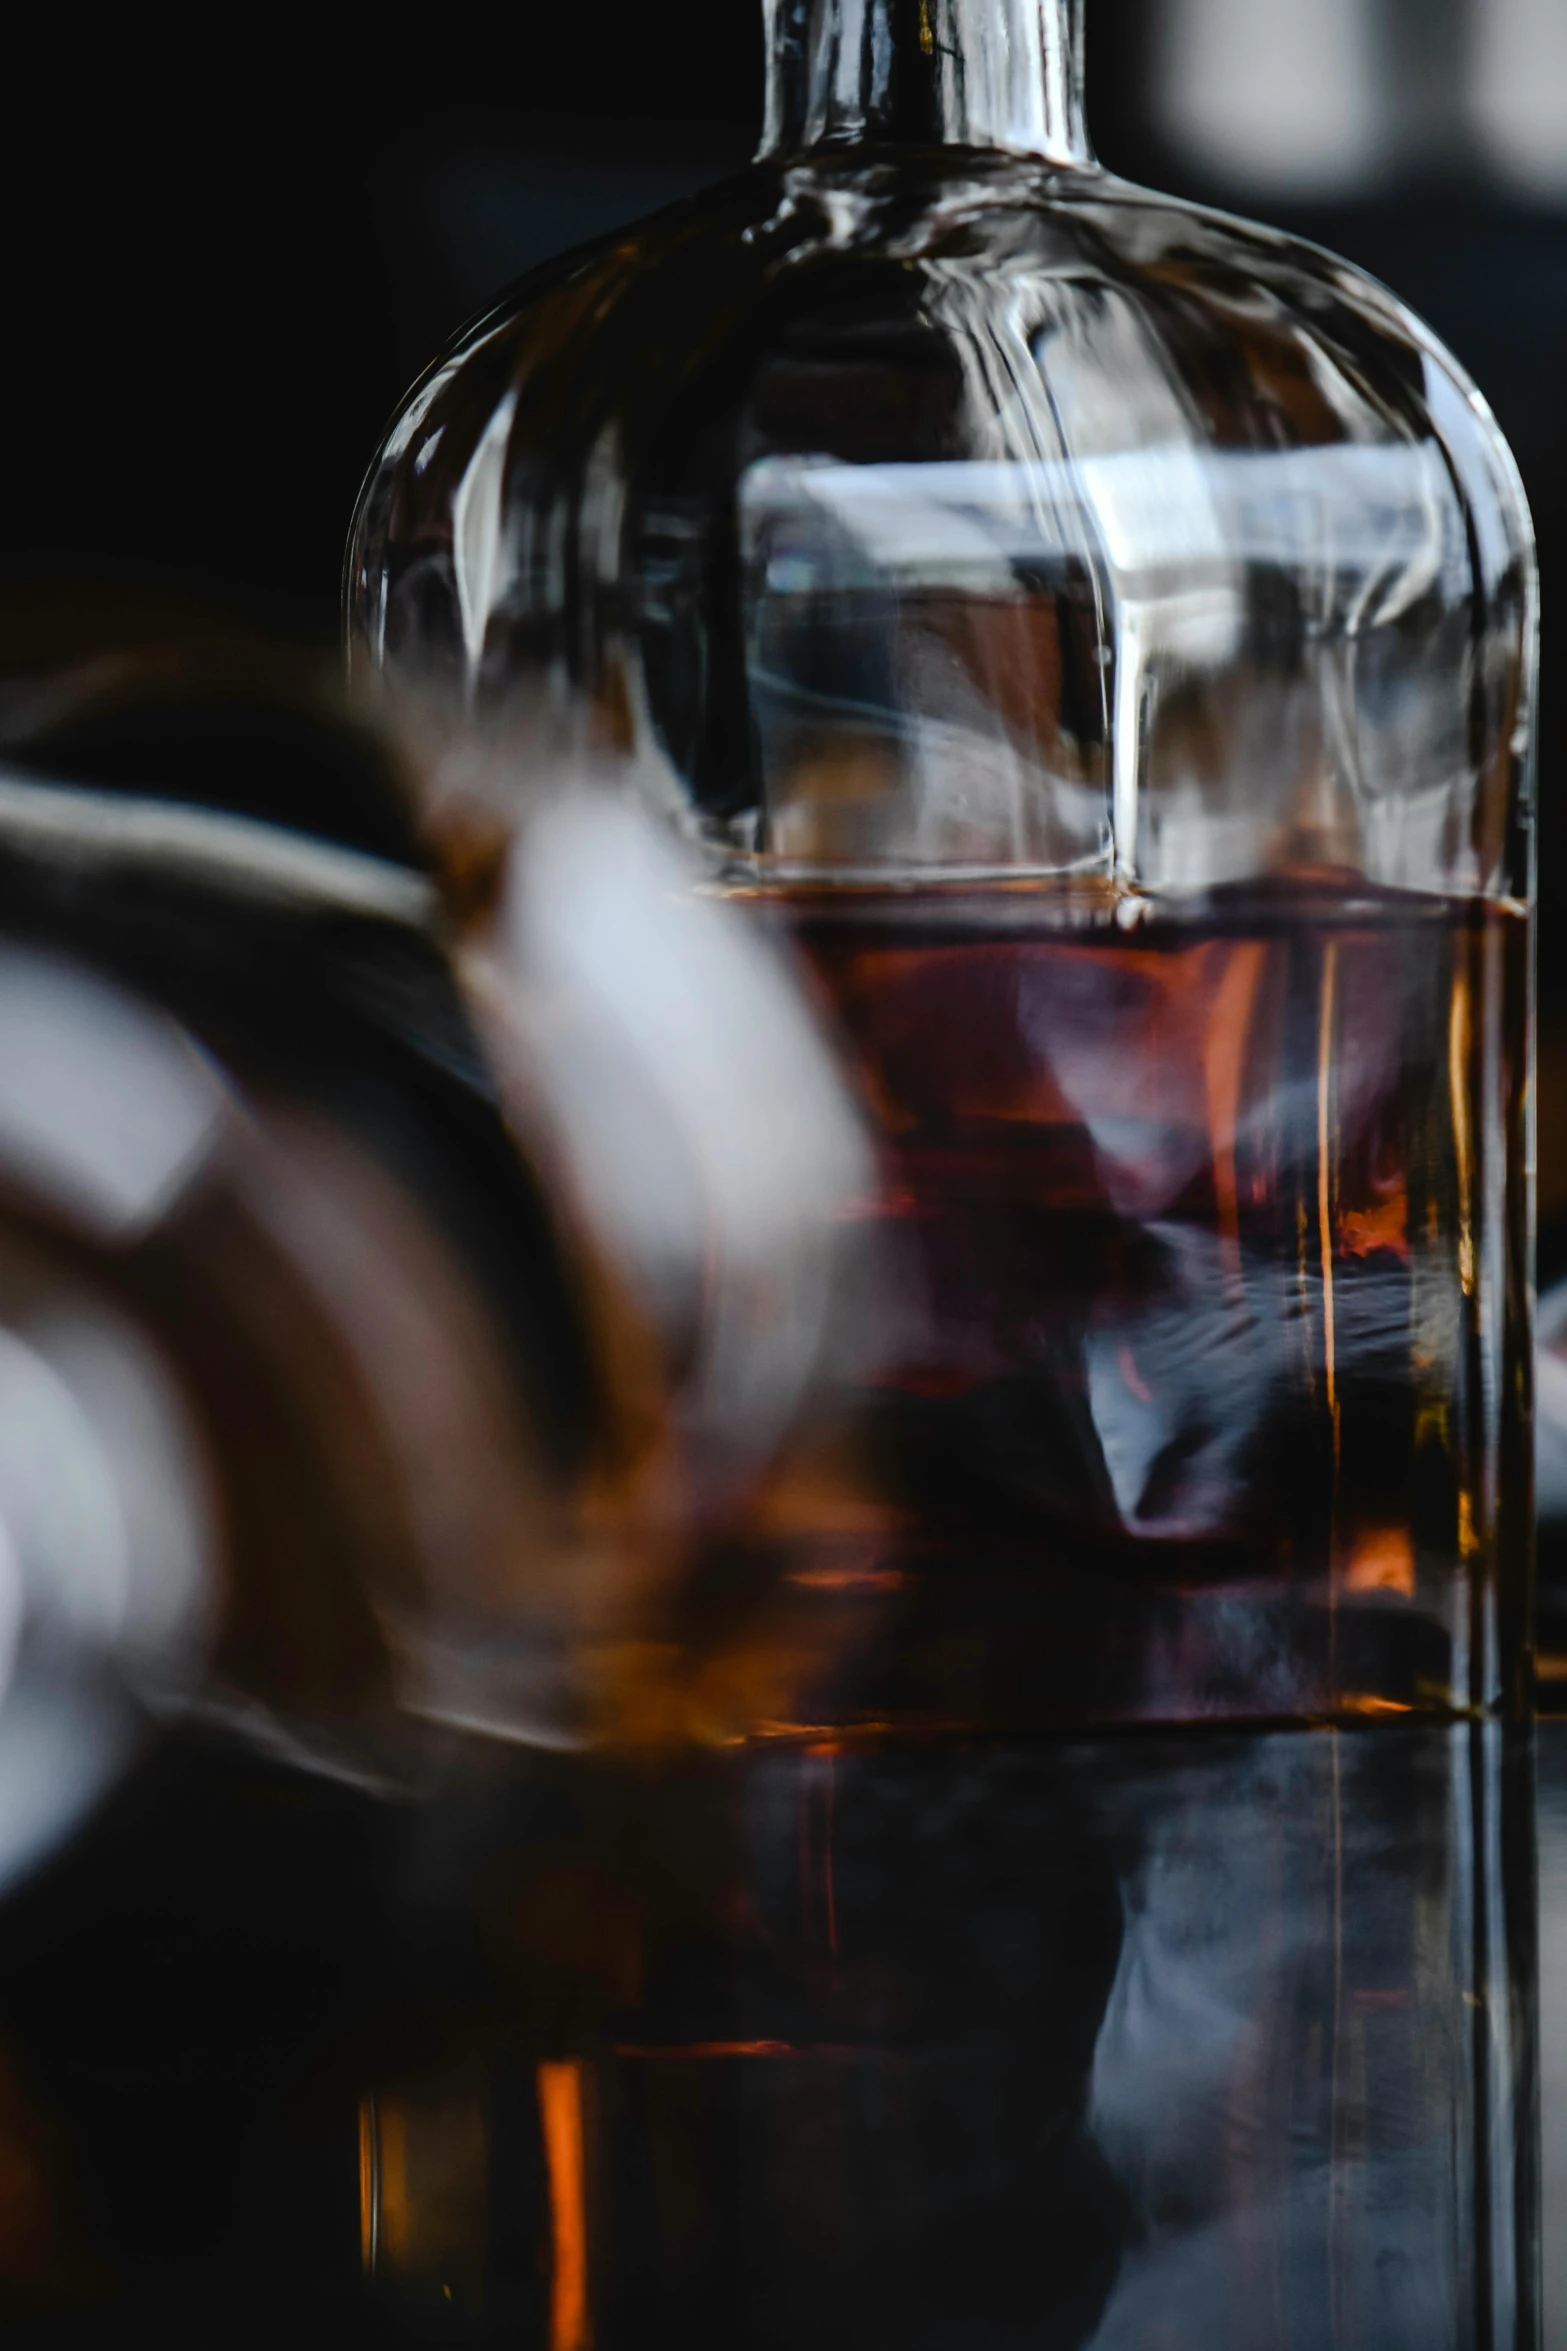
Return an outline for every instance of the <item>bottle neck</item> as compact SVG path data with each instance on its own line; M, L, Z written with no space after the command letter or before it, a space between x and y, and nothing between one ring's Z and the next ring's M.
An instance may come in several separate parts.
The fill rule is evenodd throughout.
M894 143L992 148L1044 157L1064 165L1090 162L1082 99L1082 0L763 0L768 46L766 115L761 155L780 157L823 146Z

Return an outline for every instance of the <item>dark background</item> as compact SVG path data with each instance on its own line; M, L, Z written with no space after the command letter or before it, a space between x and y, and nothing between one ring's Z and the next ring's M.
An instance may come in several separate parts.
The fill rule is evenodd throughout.
M3 177L5 366L0 378L0 591L48 574L158 581L221 602L325 649L335 637L341 547L362 471L407 382L462 319L529 263L743 163L760 119L761 49L758 0L522 0L506 11L450 0L429 15L286 9L188 27L139 14L104 27L74 16L33 34L10 79L0 172ZM1089 0L1091 128L1115 168L1305 229L1370 267L1430 318L1482 381L1517 449L1541 528L1547 598L1544 975L1548 1005L1567 1007L1567 829L1557 822L1556 580L1567 537L1567 204L1509 195L1459 139L1438 137L1368 190L1319 188L1311 201L1207 169L1199 146L1159 135L1159 12L1178 0ZM1455 0L1368 0L1458 83Z
M146 10L105 23L75 10L9 25L0 148L0 671L39 583L161 589L227 607L332 658L343 537L365 465L409 380L464 317L528 264L742 163L755 138L762 82L758 0L515 0L504 10L449 0L427 14L277 7L175 23ZM137 2087L108 2109L138 2126L113 2148L140 2257L154 2269L212 2226L205 2202L231 2197L232 2111L250 2114L246 2076L212 2091L171 2066L206 2035L269 2080L288 2078L302 2038L396 1946L375 1905L379 1853L339 1790L303 1833L259 1768L178 1765L133 1783L79 1860L85 1907L73 1943L48 1892L7 1922L4 1992L12 2029L36 2030L89 2080L105 2049L144 2052L163 2130L184 2149L183 2204L142 2127L151 2094ZM1544 1194L1557 1223L1547 1269L1567 1267L1567 825L1561 821L1560 606L1567 517L1567 202L1515 193L1460 139L1432 138L1369 185L1245 185L1160 125L1157 0L1089 0L1091 124L1102 157L1117 170L1304 229L1369 267L1432 319L1486 388L1518 453L1540 527L1547 606L1543 765ZM308 2256L322 2231L353 2252L354 2173L341 2166L341 2212L309 2165L287 2175L254 2125L257 2195L241 2199L241 2256L272 2282L256 2311L270 2341L304 2301L277 2257L290 2215ZM1548 2193L1562 2206L1567 1977L1560 1963L1567 1815L1560 1739L1544 1745ZM1435 45L1452 37L1453 0L1374 0ZM1567 2307L1567 2230L1548 2233L1558 2307ZM208 1962L214 1917L232 1936L226 1970Z

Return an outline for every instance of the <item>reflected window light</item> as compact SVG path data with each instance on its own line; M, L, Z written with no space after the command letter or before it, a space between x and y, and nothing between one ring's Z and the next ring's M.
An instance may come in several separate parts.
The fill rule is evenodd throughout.
M1567 0L1480 0L1474 15L1475 66L1471 100L1475 130L1491 168L1520 193L1538 200L1567 203Z
M1388 150L1388 111L1382 86L1371 0L1170 0L1163 2L1156 88L1162 129L1179 152L1203 175L1286 197L1338 196L1364 187L1384 169ZM1545 10L1560 6L1560 0L1521 0Z

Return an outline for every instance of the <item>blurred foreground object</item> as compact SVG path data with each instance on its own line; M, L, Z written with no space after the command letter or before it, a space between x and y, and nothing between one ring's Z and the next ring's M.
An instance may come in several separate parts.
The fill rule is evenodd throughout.
M442 2094L391 2079L366 2122L372 2261L414 2293L459 2262L477 2308L528 2239L482 2200L535 2090L550 2202L554 2342L900 2343L1528 2345L1536 2327L1529 1755L1532 1334L1528 1164L1537 582L1518 474L1480 395L1431 335L1376 286L1313 248L1139 191L1097 169L1083 137L1078 11L1059 0L778 0L761 155L729 185L533 273L423 376L371 468L349 545L351 665L434 744L428 837L459 891L485 826L451 778L491 773L490 833L522 840L550 766L605 759L811 979L878 1147L878 1182L857 1211L884 1262L868 1359L826 1475L789 1488L792 1588L859 1638L816 1641L787 1715L759 1697L732 1753L581 1780L559 1797L561 1907L601 1975L543 2004L558 2021L528 2094L453 2059ZM416 2184L458 2105L496 2134L445 2205ZM765 1530L753 1523L694 1584L711 1624L757 1583ZM538 1915L495 1933L537 2001Z
M0 1257L4 1323L0 1330L0 1890L63 1837L127 1761L136 1741L136 1702L160 1712L192 1695L217 1607L219 1563L211 1481L186 1397L116 1276L143 1253L210 1166L224 1111L210 1074L176 1031L136 1003L57 960L0 948L0 1193L5 1201Z
M443 1573L502 1583L523 1552L549 1546L549 1476L585 1443L592 1384L579 1317L548 1217L489 1102L432 926L434 910L384 757L306 680L177 643L18 684L5 698L10 741L0 773L0 918L13 937L82 957L180 1026L213 1103L201 1174L159 1224L153 1259L110 1258L101 1278L138 1302L201 1435L219 1524L210 1663L197 1702L253 1715L255 1729L372 1773L391 1758L410 1691L394 1656L399 1608L412 1637L435 1607ZM54 1083L97 1112L94 1144L111 1168L134 1127L146 1081L130 1067L115 1086L112 1030L91 1063L87 1023L62 1040Z
M544 1753L640 1728L726 1736L770 1597L764 1583L715 1627L683 1613L698 1562L731 1537L797 1426L809 1426L833 1348L835 1287L853 1270L840 1212L870 1181L860 1128L787 970L648 826L587 781L539 827L468 946L469 1019L391 757L312 680L258 648L180 639L30 664L0 687L0 1897L0 2180L0 2307L9 2327L76 2305L90 2341L155 2323L167 2341L226 2339L299 2293L380 2341L396 2321L361 2308L361 2090L416 2048L451 1991L444 1926L421 1957L419 1917L452 1914L427 1872L416 1800L471 1823L504 1745ZM755 1081L755 1052L790 1074L788 1114ZM446 1857L465 1896L471 1826ZM467 2032L486 2039L485 2003L469 1995Z
M839 1213L870 1181L858 1126L785 968L729 909L698 897L686 868L643 819L587 785L537 828L469 969L484 1036L469 1026L391 766L316 690L168 650L81 668L9 695L11 751L0 776L0 918L18 935L82 953L186 1024L223 1113L218 1177L239 1204L239 1226L173 1237L181 1323L169 1342L236 1497L223 1504L226 1601L204 1702L271 1708L278 1733L323 1756L361 1732L395 1750L398 1720L448 1721L553 1743L593 1733L628 1654L660 1655L663 1620L699 1541L716 1539L747 1497L819 1381L848 1255ZM139 1080L118 1112L62 1041L58 1081L101 1110L100 1158L120 1151ZM755 1055L788 1074L787 1107L754 1076ZM486 1044L504 1076L508 1127L493 1092Z

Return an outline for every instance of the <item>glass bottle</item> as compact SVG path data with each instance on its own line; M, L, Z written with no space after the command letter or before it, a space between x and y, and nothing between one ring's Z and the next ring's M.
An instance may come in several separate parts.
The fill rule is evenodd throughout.
M525 805L531 752L606 761L689 842L699 888L729 893L796 953L879 1142L880 1370L843 1404L835 1474L780 1474L788 1502L696 1582L710 1609L766 1562L803 1664L787 1715L727 1721L720 1748L650 1767L585 1763L575 1799L586 1847L642 1854L616 1911L629 1955L540 2058L533 2137L555 2342L838 2340L1514 2345L1535 2330L1527 1729L1531 1498L1529 1077L1536 574L1522 488L1485 404L1451 358L1386 292L1312 247L1129 187L1096 167L1083 128L1080 13L1063 0L770 0L766 135L748 174L528 277L417 385L369 474L348 553L350 661L463 760L511 770ZM437 814L449 855L465 853L460 783Z

